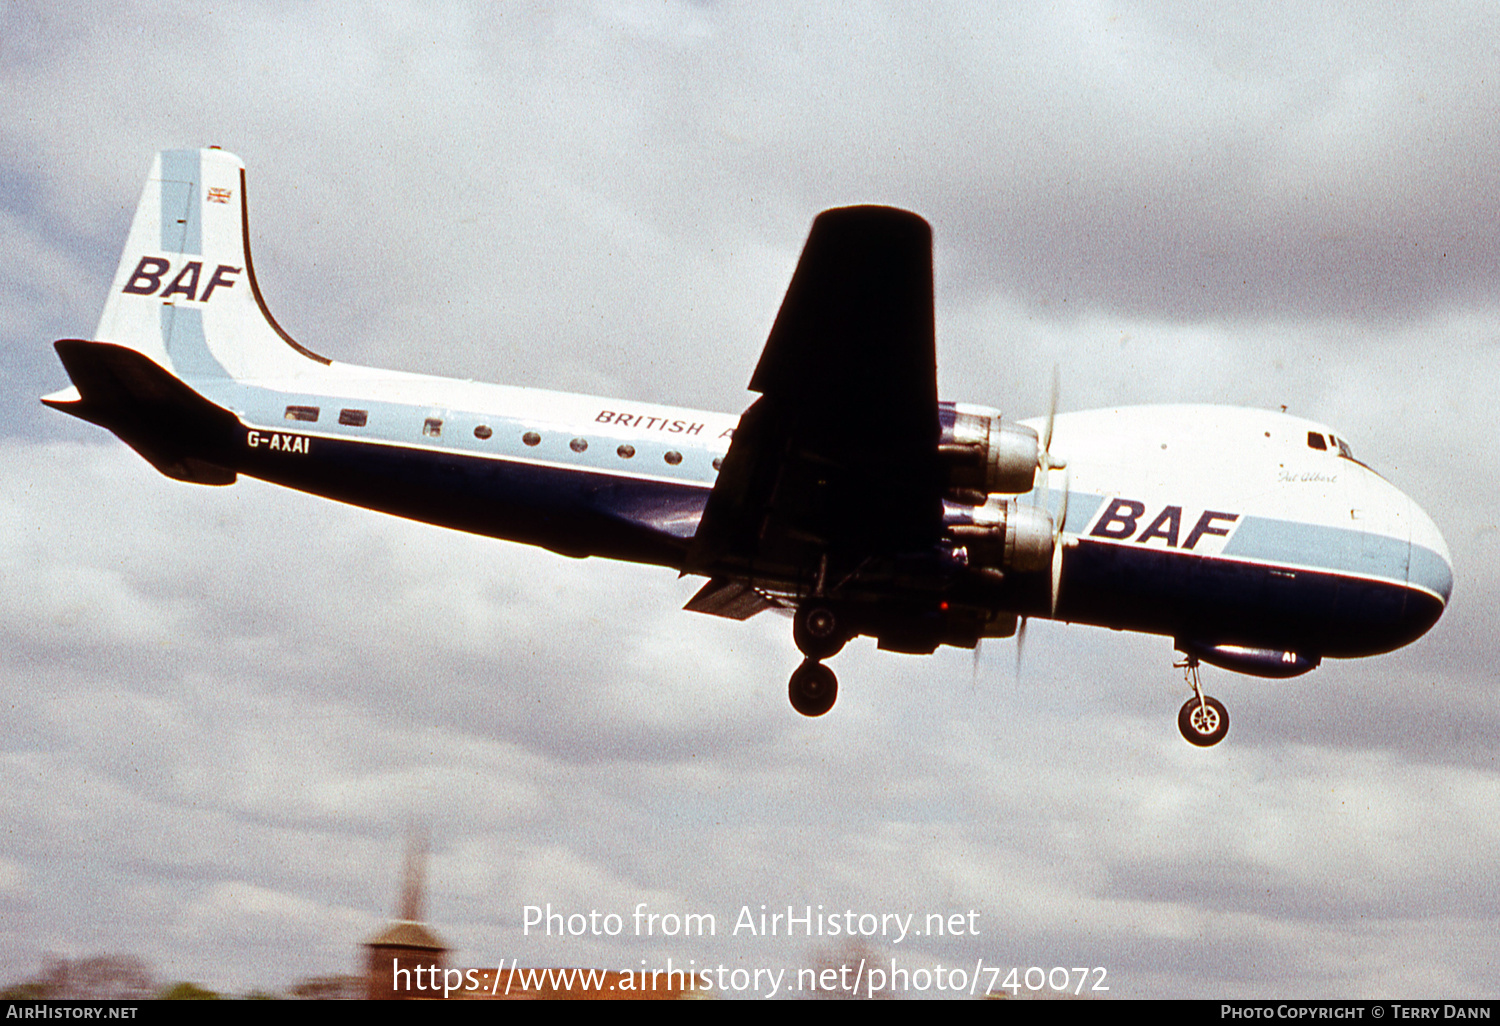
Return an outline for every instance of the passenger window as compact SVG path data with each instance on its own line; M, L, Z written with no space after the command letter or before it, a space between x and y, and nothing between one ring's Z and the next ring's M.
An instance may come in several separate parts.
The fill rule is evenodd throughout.
M540 435L532 430L522 435L522 440L525 445L532 447L539 445L541 441Z
M475 437L481 440L486 440L493 436L492 429L486 425L477 425L474 430Z
M588 442L582 438L573 438L570 443L570 447L573 452L581 454L587 450L588 446Z
M1309 431L1307 437L1307 441L1310 448L1321 451L1327 451L1327 446L1324 437L1321 433Z
M338 423L342 425L358 427L365 427L367 423L368 411L353 409L342 409L339 414Z
M682 462L683 456L678 452L674 451L670 451L665 454L664 458L666 463L672 466L677 466Z
M429 437L441 437L443 421L439 418L428 418L424 421L423 430L423 435Z
M290 421L317 422L321 408L312 406L288 405L285 410L284 419Z
M634 457L636 450L632 445L628 444L621 444L617 450L617 454L622 458L629 459Z

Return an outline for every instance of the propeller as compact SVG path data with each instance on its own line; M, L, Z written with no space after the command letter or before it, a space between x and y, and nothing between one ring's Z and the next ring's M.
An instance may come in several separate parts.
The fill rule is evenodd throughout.
M1054 517L1049 603L1049 615L1055 618L1061 584L1063 543L1062 534L1066 521L1070 488L1070 476L1066 459L1050 453L1060 390L1060 375L1058 367L1054 364L1048 412L1038 451L1037 464L1050 500L1051 481L1050 472L1055 469L1064 470L1063 487L1058 509ZM1016 638L1016 675L1019 680L1024 650L1026 633L1029 617L1023 615L1018 626Z
M1058 510L1055 516L1054 525L1051 568L1050 609L1050 616L1055 619L1057 608L1061 581L1064 544L1062 538L1063 530L1066 522L1070 489L1070 473L1064 465L1063 488Z
M1055 618L1057 610L1061 580L1064 544L1062 538L1063 529L1066 521L1070 488L1070 473L1064 468L1064 483L1058 510L1054 518L1050 580L1049 616ZM1023 614L1018 625L1016 637L1016 675L1019 680L1025 644L1026 633L1029 617Z

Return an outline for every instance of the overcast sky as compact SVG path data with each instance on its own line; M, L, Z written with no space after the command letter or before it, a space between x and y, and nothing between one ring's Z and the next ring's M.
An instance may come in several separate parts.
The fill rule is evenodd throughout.
M46 955L140 954L160 976L241 991L354 968L358 946L394 911L407 824L429 824L429 918L462 964L771 968L810 965L832 941L730 933L740 907L976 914L977 937L872 939L870 949L908 969L956 965L1105 967L1112 996L1494 996L1500 989L1500 810L1496 499L1500 429L1500 17L1492 4L920 4L386 4L370 15L333 3L0 3L0 745L0 977L29 978ZM580 561L395 520L244 480L225 490L170 482L111 436L35 402L68 382L50 342L92 335L153 152L215 144L245 159L259 284L281 323L304 344L337 360L736 412L812 218L823 206L880 201L920 211L935 228L939 373L943 396L1036 416L1059 366L1063 409L1195 401L1278 408L1330 424L1436 520L1455 557L1455 599L1439 626L1411 648L1277 683L1205 671L1233 718L1225 744L1194 751L1174 727L1185 692L1169 640L1036 622L1019 681L1011 642L911 658L855 642L833 662L843 686L833 714L808 722L788 708L785 679L798 662L788 621L768 615L740 624L680 611L699 583L659 569ZM715 914L717 937L527 937L524 906L628 915L641 901L653 911Z

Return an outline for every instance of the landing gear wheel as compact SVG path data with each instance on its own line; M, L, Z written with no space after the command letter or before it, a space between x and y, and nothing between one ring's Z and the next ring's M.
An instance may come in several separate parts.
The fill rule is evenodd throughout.
M800 606L795 614L793 627L794 640L799 650L810 660L821 660L830 658L841 650L849 639L841 618L832 607L817 601L809 601Z
M789 684L789 698L794 710L807 717L821 717L832 708L837 698L837 678L831 669L809 658L792 674Z
M1188 742L1199 747L1208 747L1219 743L1227 734L1229 724L1227 710L1218 700L1208 696L1194 696L1187 701L1180 710L1178 720L1179 730Z

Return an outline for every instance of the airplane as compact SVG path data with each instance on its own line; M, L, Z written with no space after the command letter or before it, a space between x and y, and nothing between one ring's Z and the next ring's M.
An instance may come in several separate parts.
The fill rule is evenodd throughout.
M931 227L915 213L878 205L830 209L817 216L748 388L759 395L740 416L340 364L296 342L270 314L252 268L244 163L218 147L156 155L95 335L54 343L73 385L41 401L109 430L171 479L228 486L241 474L389 514L583 557L636 561L707 579L684 608L740 621L770 609L789 615L802 660L787 685L792 707L810 718L833 708L839 682L826 663L856 636L873 636L881 650L922 654L1018 635L1036 617L1171 637L1191 694L1179 712L1179 731L1193 746L1211 747L1228 733L1228 711L1200 685L1200 663L1268 679L1299 676L1329 658L1367 657L1412 643L1437 623L1452 593L1452 561L1438 529L1413 501L1357 458L1344 438L1325 425L1274 411L1213 406L1152 406L1057 414L1031 420L1008 420L993 408L937 399Z

